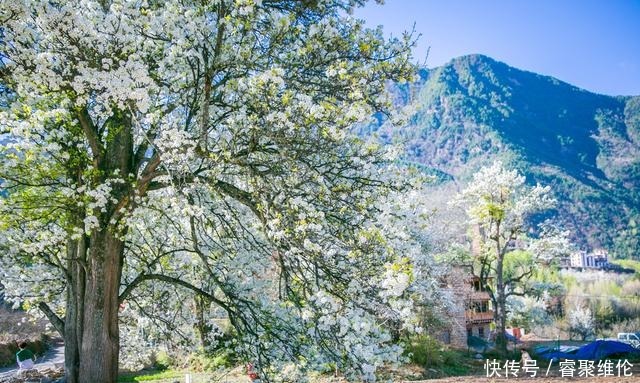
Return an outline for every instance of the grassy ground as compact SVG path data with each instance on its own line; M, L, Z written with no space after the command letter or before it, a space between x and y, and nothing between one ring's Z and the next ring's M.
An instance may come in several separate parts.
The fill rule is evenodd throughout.
M241 366L236 368L223 370L219 372L213 373L194 372L180 369L170 369L163 371L148 371L121 373L118 379L118 383L136 383L140 382L149 383L165 383L184 382L188 373L191 377L192 383L247 383L248 381Z
M464 350L451 349L439 343L428 337L414 337L407 348L407 355L411 359L411 363L397 368L388 368L378 369L378 381L397 382L420 382L429 380L434 382L490 382L485 379L486 372L485 365L487 359L511 360L520 361L521 353L519 348L506 358L490 352L484 354L480 360L474 359L474 354ZM157 383L165 383L186 382L185 375L190 372L186 370L169 369L165 371L152 371L121 374L118 383L134 383L138 382ZM249 383L242 367L236 367L232 369L227 368L218 373L191 373L191 382L196 383ZM309 379L311 383L345 383L344 379L334 377L330 374L318 376L313 376ZM535 357L532 351L535 346L543 345L553 347L557 345L556 341L532 341L518 346L525 348ZM541 383L561 380L556 363L548 377L540 376L535 381ZM634 375L640 376L640 361L633 359L634 369ZM586 342L561 340L560 345L582 345ZM548 365L548 361L538 360L541 372ZM602 379L608 382L615 382L615 379ZM588 378L580 381L589 382ZM517 380L528 380L521 377ZM618 380L627 382L634 380Z
M481 375L484 371L484 360L475 360L467 351L446 349L437 355L435 349L433 354L425 355L423 351L418 360L422 357L433 358L424 363L413 363L396 368L379 369L378 374L379 381L415 381L423 379L428 379L466 375ZM150 383L164 383L185 382L185 375L190 372L183 370L170 369L165 371L151 371L121 374L118 383L135 383L139 382ZM249 381L242 367L231 368L218 373L191 373L191 382L196 383L248 383ZM346 381L341 378L335 378L331 374L309 377L311 383L341 383Z
M485 354L481 360L474 359L472 355L463 350L456 350L446 349L438 351L440 355L432 355L420 354L417 359L424 357L436 357L426 365L413 363L394 369L382 369L378 371L378 380L397 383L404 382L421 382L428 383L444 382L448 383L461 382L496 382L505 378L486 378L485 359L503 359L489 353ZM189 372L184 370L169 370L160 372L144 372L121 374L118 383L134 383L138 382L153 383L167 383L186 382L185 375ZM233 369L228 369L223 373L191 373L191 382L196 383L249 383L242 367L237 367ZM549 361L538 360L539 374L535 379L528 379L523 376L517 377L517 381L534 381L540 383L562 381L567 380L560 377L558 363L553 364L547 377L546 370ZM636 382L640 373L640 360L631 360L634 367L632 368L633 378L624 378L614 377L608 378L598 377L594 379L574 378L586 383ZM346 380L328 375L310 377L310 383L346 383ZM520 361L520 350L507 358L511 360ZM555 345L555 342L536 342L535 345ZM561 344L568 344L565 340ZM533 343L527 347L534 347Z

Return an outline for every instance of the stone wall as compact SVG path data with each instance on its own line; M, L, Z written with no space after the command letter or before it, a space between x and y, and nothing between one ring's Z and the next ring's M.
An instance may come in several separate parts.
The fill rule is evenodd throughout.
M457 348L467 348L467 336L465 312L468 296L473 291L468 282L469 274L462 268L454 268L447 278L444 282L444 289L451 297L451 302L450 307L447 313L447 327L439 331L434 336L444 343Z

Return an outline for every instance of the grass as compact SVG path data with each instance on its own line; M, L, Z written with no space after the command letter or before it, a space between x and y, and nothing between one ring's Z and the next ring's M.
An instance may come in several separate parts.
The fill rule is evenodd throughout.
M193 383L247 383L246 376L243 368L236 367L222 370L215 372L195 372L191 369L175 368L164 370L148 370L144 371L120 373L118 379L118 383L164 383L185 382L185 374L190 374Z
M125 383L148 382L166 380L168 379L183 378L185 374L184 372L176 370L169 370L165 371L152 371L140 372L122 373L118 378L118 383Z

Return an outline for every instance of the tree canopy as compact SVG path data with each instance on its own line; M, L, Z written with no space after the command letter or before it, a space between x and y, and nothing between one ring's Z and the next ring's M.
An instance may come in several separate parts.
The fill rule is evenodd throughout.
M173 331L164 303L180 313L180 297L197 296L201 306L196 312L211 330L215 318L225 318L240 336L234 347L266 373L280 360L311 368L331 362L348 369L399 359L400 348L390 345L386 322L403 322L410 312L410 303L404 296L413 270L406 257L414 243L393 223L400 217L393 213L404 185L389 174L389 156L377 145L354 138L350 128L377 112L389 114L390 100L385 93L386 82L407 80L414 74L410 59L411 35L386 41L379 30L368 29L348 15L361 1L224 0L203 2L165 1L76 1L1 2L0 8L0 67L3 92L0 107L0 177L4 196L0 200L2 282L6 298L30 308L38 307L64 336L67 382L113 382L117 373L121 337L129 333L119 319L141 317L163 322ZM185 320L198 321L188 309L182 311Z

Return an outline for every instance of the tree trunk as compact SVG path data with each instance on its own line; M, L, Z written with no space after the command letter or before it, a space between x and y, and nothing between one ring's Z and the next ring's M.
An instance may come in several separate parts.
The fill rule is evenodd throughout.
M211 326L206 323L205 314L209 307L209 302L206 298L196 295L194 299L196 315L196 321L195 328L198 335L200 339L201 347L205 350L210 344L208 336L211 332Z
M119 349L118 311L119 305L118 299L122 269L124 243L106 229L94 232L91 238L91 245L84 298L83 326L80 353L80 360L79 383L113 383L117 381Z
M120 239L125 233L126 229L118 231L116 223L122 216L121 211L127 208L132 192L129 184L125 182L111 185L112 189L110 194L111 200L103 210L94 212L100 223L100 227L92 231L87 249L84 276L84 293L78 311L78 320L82 320L80 338L78 383L117 383L119 360L119 294L124 258L125 243ZM102 184L115 174L125 177L134 171L133 139L130 116L125 112L117 111L103 124L108 132L104 144L104 152L95 158L100 172L99 178L92 181L93 185Z
M69 274L66 301L66 312L64 330L66 383L79 383L80 355L80 346L82 342L83 316L82 317L84 303L85 283L85 276L84 269L82 265L86 258L86 241L84 239L77 241L69 241L67 250L68 252L67 269Z
M504 256L499 239L496 242L497 253L496 266L496 300L497 304L495 317L496 321L496 340L495 338L497 352L507 355L507 339L505 334L506 328L506 295L503 274L504 260Z
M504 279L503 273L504 269L504 251L501 245L501 220L498 220L495 224L496 226L494 235L490 237L495 243L496 255L496 290L495 288L496 304L494 318L496 325L496 335L495 339L496 349L501 354L506 355L507 351L507 340L505 335L506 327L506 301Z
M498 295L497 299L498 305L496 312L496 347L497 351L503 354L507 354L507 338L505 334L506 332L506 302L504 298L504 289L502 292L498 289Z

